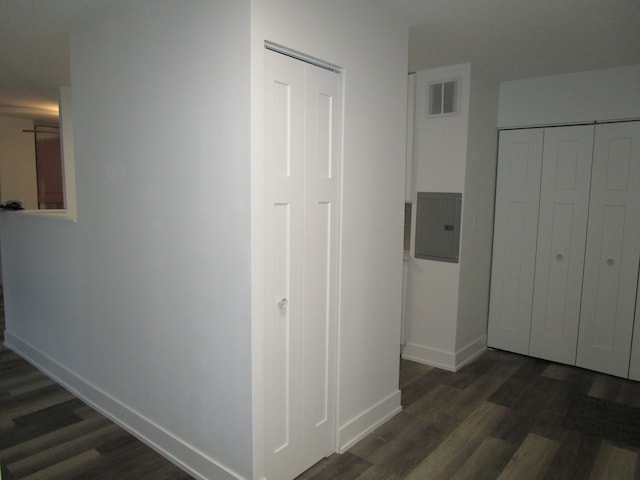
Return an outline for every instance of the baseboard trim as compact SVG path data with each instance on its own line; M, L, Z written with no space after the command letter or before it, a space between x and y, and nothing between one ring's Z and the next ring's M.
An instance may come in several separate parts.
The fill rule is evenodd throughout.
M402 410L401 403L401 392L398 390L393 393L361 413L339 428L339 447L338 452L343 453L374 430L397 414Z
M210 478L225 480L236 480L244 478L213 459L122 402L67 368L51 357L9 331L5 331L5 340L4 345L96 410L149 446L173 463L194 477L203 480Z
M402 354L402 358L453 372L456 372L455 357L454 353L426 346L408 343L403 347Z
M487 340L486 335L483 335L456 352L456 371L460 369L474 360L487 350Z
M402 350L402 358L453 372L456 372L479 356L487 349L486 340L486 335L483 335L456 352L447 351L430 347L410 343L405 345Z

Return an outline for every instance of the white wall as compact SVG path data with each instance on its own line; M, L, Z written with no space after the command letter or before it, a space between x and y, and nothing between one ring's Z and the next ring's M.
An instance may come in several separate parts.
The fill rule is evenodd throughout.
M504 82L500 83L500 94L498 124L499 128L615 120L634 119L640 118L640 65L630 66Z
M409 262L406 305L405 344L402 357L455 371L486 349L486 328L488 312L497 138L498 83L469 64L465 64L417 72L416 103L412 188L412 202L416 204L418 191L463 193L461 238L459 263L440 262L412 257ZM461 92L458 115L426 118L428 85L433 82L452 79L459 78ZM415 233L415 214L413 229Z
M250 122L249 75L250 1L198 0L183 3L168 0L118 2L118 12L77 30L71 37L71 68L77 187L78 223L18 214L3 217L0 227L5 275L7 343L174 458L206 478L252 477L250 269Z
M341 448L399 410L398 365L402 271L407 29L364 1L196 0L185 4L164 0L119 1L112 14L76 29L71 38L71 59L78 223L21 214L3 216L0 231L6 277L7 344L197 475L210 479L260 476L260 459L254 470L253 448L259 449L260 418L252 417L252 395L259 397L260 317L251 318L260 270L260 258L252 258L262 237L249 199L259 198L260 154L262 114L262 45L266 39L345 67L344 167L339 400Z
M34 125L32 120L2 116L0 116L0 203L15 200L21 201L24 208L29 209L37 209L37 186L34 137L33 133L24 133L23 130L33 130Z
M464 192L465 178L467 155L467 134L469 118L469 96L471 68L469 64L419 71L416 75L416 97L413 181L412 201L415 209L418 192ZM405 329L406 345L403 350L404 357L452 369L456 344L456 330L458 307L460 264L414 258L413 253L409 263L409 276L407 296L408 305ZM459 114L450 116L426 118L428 85L432 82L450 79L456 77L460 80ZM411 232L415 232L415 214Z
M400 409L398 382L401 301L406 107L408 30L382 12L376 10L366 1L261 0L252 2L252 86L253 108L252 161L255 199L259 199L261 152L263 44L267 40L344 68L344 140L342 257L340 286L339 393L338 403L340 448L348 446L380 421ZM254 278L259 278L261 269L259 203L255 203L252 234L254 241ZM260 346L260 285L254 285L254 344ZM255 370L259 371L259 358L256 352ZM256 398L256 409L262 400Z
M497 151L497 120L499 87L498 82L490 78L477 68L472 67L471 76L467 154L463 206L461 249L460 254L460 279L458 321L456 336L456 365L458 366L486 346L486 329L487 325L492 247Z

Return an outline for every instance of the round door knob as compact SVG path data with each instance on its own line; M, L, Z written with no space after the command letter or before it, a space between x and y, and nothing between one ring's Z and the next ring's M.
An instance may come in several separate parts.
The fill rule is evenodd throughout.
M611 266L615 264L615 263L614 259L610 259L612 258L608 259L607 259L606 263Z
M279 308L284 310L287 308L288 304L288 302L287 298L282 298L278 303Z
M557 254L556 256L557 260L562 260L564 258L563 254Z

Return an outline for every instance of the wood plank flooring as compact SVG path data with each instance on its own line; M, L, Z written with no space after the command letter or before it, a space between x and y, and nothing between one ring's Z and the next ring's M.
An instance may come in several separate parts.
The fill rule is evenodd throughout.
M401 383L403 411L342 455L335 454L318 463L296 480L439 480L468 480L587 479L640 480L640 383L500 351L489 351L456 374L407 361L401 361Z
M89 407L2 345L0 349L0 468L2 480L26 479L31 480L109 479L118 480L187 480L192 478L153 450ZM0 345L4 340L4 316L0 314Z
M640 480L640 383L499 351L490 351L459 372L452 373L412 362L402 361L400 374L403 411L342 455L335 454L323 460L301 475L298 480L356 480L445 479L450 480L605 479ZM2 345L0 349L0 461L2 480L23 479L170 479L185 480L191 477L86 405ZM4 333L4 323L0 319L0 341Z

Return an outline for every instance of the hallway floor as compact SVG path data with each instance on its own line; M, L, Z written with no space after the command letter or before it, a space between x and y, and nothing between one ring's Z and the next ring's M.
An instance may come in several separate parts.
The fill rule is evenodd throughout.
M4 315L0 315L0 468L2 480L28 479L33 480L62 480L75 479L98 480L104 479L115 480L187 480L192 478L153 450L82 402L3 345L5 328Z
M639 456L640 446L640 383L500 351L489 351L456 374L407 361L401 363L402 412L342 455L332 455L301 475L298 480L391 480L408 479L433 480L467 479L471 480L508 479L518 480L535 479L621 479L640 480Z
M301 475L297 480L502 479L618 479L640 480L640 383L500 351L489 351L456 374L408 361L402 361L400 375L403 411L342 455L335 454L323 460ZM0 345L0 462L3 480L24 479L85 479L186 480L191 478L151 449L80 401L5 347ZM4 319L0 323L0 342L4 336Z

